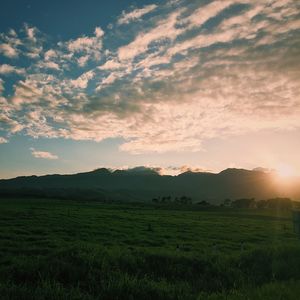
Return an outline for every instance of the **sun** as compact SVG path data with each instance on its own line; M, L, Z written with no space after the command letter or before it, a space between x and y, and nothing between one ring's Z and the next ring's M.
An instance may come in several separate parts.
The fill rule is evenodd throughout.
M295 170L290 166L285 164L283 164L278 167L277 168L277 173L279 177L284 178L288 178L296 176Z

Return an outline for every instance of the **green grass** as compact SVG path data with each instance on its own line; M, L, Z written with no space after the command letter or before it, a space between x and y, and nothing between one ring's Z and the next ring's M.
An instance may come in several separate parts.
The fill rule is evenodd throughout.
M298 299L300 282L300 242L293 232L290 212L265 210L201 209L193 205L186 208L148 205L104 204L92 202L26 199L0 199L0 299L7 299L254 299Z

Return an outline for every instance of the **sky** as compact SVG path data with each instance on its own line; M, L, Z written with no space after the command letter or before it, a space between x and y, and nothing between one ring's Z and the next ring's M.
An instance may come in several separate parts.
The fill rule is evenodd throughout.
M0 7L0 178L8 178L20 175L70 173L92 170L99 167L122 168L139 166L160 167L163 173L171 174L188 170L217 172L230 167L252 169L258 167L281 170L287 173L300 175L300 1L294 0L221 0L116 1L44 1L2 0Z

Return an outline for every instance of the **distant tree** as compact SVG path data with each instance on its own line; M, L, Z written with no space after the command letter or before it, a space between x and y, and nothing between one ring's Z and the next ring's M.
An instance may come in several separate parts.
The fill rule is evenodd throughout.
M268 208L277 209L285 209L287 210L292 208L292 203L291 199L287 198L274 198L266 200L267 206Z
M180 203L183 204L187 204L188 198L186 196L182 196L180 199Z
M161 198L161 202L164 203L167 201L167 197L164 196Z
M185 196L181 196L179 200L181 204L191 204L192 202L192 198L190 197Z
M256 207L260 209L268 207L267 206L267 201L265 200L260 200L256 202Z
M154 203L158 203L159 201L159 199L155 198L153 198L152 201Z
M252 208L256 207L255 199L253 198L240 198L242 199L237 199L231 202L231 206L235 208Z
M210 206L210 203L206 202L208 201L203 200L199 202L196 204L203 206Z
M225 200L224 198L223 205L223 206L228 207L231 205L231 199L227 198Z
M293 207L298 210L299 209L300 211L300 202L296 201L292 201L292 207Z

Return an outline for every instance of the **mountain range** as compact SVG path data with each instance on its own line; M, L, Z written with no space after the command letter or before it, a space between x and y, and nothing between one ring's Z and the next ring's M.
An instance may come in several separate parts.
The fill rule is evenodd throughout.
M88 199L98 200L135 201L150 201L154 198L167 197L180 197L184 196L192 198L192 202L205 201L216 204L220 203L227 198L231 199L246 198L265 199L277 197L288 197L294 200L300 200L300 179L296 178L288 181L281 181L271 172L266 172L259 170L234 169L232 168L224 170L219 173L199 172L193 172L189 171L175 176L167 175L161 175L154 169L143 167L132 168L134 169L120 170L111 170L104 168L97 169L90 172L80 173L68 175L22 176L11 179L4 179L0 180L0 196L4 197L11 196L31 196Z

